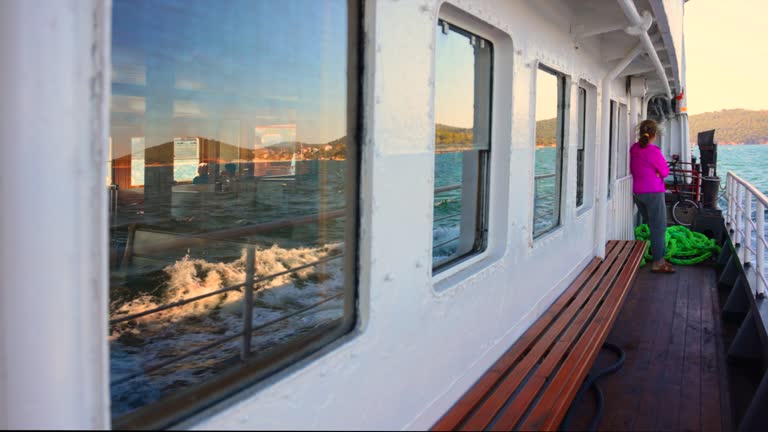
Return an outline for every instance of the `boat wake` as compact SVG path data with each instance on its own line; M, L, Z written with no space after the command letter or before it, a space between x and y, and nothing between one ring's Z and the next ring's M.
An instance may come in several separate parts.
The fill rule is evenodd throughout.
M216 374L229 365L239 355L243 325L243 292L241 288L115 324L110 333L113 404L113 414L120 414L144 405L169 392L192 385ZM276 245L255 251L255 280L325 259L323 263L256 283L254 294L252 352L267 350L277 343L306 332L343 316L343 243L336 243L318 247L281 248ZM202 258L185 257L164 268L165 280L155 291L112 306L111 320L158 308L245 282L246 252L243 248L240 258L230 262L212 262ZM233 339L210 350L185 357L178 361L170 361L228 337Z

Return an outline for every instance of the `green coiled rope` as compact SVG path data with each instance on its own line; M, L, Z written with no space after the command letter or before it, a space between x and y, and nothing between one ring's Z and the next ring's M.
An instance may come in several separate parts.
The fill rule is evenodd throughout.
M703 233L694 232L684 226L677 225L666 228L665 238L666 248L666 254L664 258L671 263L679 265L693 265L705 261L715 254L719 254L721 248L716 244L715 240L707 237ZM643 224L635 228L635 236L637 240L644 240L648 242L643 260L642 259L641 266L653 259L650 252L650 230L648 224Z

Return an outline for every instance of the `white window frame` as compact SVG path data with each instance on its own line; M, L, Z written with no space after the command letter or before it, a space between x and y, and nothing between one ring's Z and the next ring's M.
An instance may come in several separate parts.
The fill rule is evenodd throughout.
M533 83L533 97L534 107L532 111L533 121L533 133L531 134L533 154L532 161L532 172L534 176L533 187L531 194L531 202L532 208L530 220L531 224L531 234L533 241L541 238L563 226L563 211L565 207L565 195L563 191L567 189L565 185L567 177L567 146L570 112L570 90L571 80L570 76L541 62L536 62ZM553 200L555 206L552 217L556 217L553 224L539 232L535 232L536 212L536 150L535 146L536 134L536 109L535 105L536 97L536 88L539 71L552 74L558 78L558 98L557 107L559 119L556 130L556 151L555 174L556 178L555 187L555 194L557 198Z
M438 23L443 33L454 32L463 37L467 37L472 47L480 48L475 54L474 79L474 117L473 142L487 141L488 150L462 150L461 212L459 222L460 230L456 252L433 265L433 274L439 273L473 256L483 253L487 249L489 232L488 225L490 174L490 167L493 147L491 137L491 113L493 90L494 43L481 36L454 23L440 17ZM482 76L489 76L487 92L482 89L486 84L477 80ZM478 54L489 57L481 62L477 61ZM442 246L432 244L433 257L436 248Z
M593 84L585 80L580 80L577 88L586 90L586 104L584 116L584 125L577 125L577 128L585 127L583 166L584 173L583 176L582 203L580 206L575 199L577 216L581 216L593 207L595 194L595 178L597 130L597 87ZM582 139L579 135L577 142ZM576 109L581 109L581 105ZM578 169L578 159L577 161L577 171Z
M489 132L492 150L489 160L490 176L488 187L488 236L485 250L461 260L437 273L432 272L432 294L438 297L445 295L462 282L473 277L502 258L507 247L510 177L509 159L511 154L511 146L493 145L509 141L512 128L512 118L511 113L515 56L512 38L505 32L464 10L450 3L443 3L435 19L433 28L436 28L438 19L447 21L492 43L494 47L492 67L491 103L490 115L491 119ZM432 57L434 72L436 56Z

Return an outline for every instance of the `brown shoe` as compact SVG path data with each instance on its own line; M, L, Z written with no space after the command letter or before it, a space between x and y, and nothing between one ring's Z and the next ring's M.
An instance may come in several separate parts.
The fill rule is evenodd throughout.
M652 265L651 272L656 273L675 273L675 269L667 262L665 260L665 262L657 267Z

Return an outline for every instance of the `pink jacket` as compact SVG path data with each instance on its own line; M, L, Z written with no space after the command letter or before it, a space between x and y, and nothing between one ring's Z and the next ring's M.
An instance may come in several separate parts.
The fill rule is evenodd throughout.
M665 192L664 178L669 174L669 168L665 159L659 148L652 143L650 143L643 149L637 141L630 147L630 170L633 177L633 193L661 193Z

